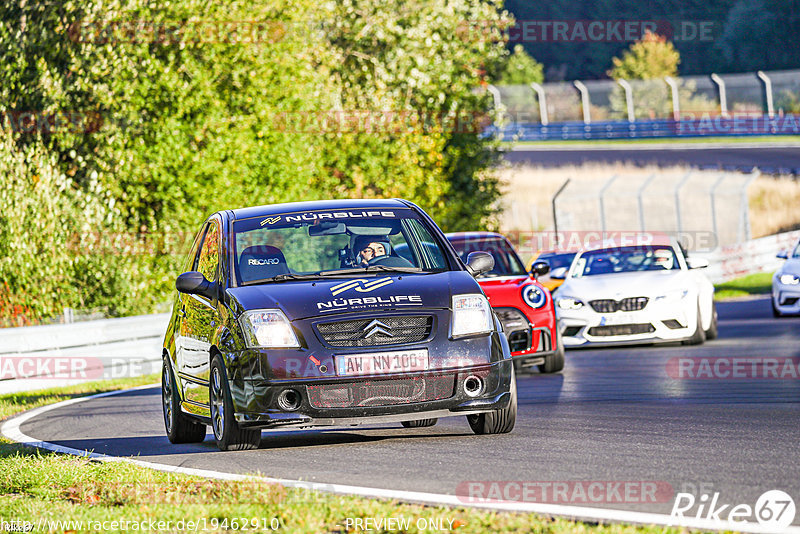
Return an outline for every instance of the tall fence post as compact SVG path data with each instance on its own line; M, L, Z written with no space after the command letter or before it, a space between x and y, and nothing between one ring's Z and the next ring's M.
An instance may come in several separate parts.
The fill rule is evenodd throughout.
M742 243L750 239L751 230L749 216L749 204L747 190L754 180L760 175L760 170L754 169L751 173L741 189L740 206L740 214L739 235L738 242Z
M774 110L772 89L772 85L771 80L767 74L762 71L758 71L757 75L764 85L765 103L766 103L767 113L770 118L774 118Z
M618 84L622 87L625 92L626 104L628 119L629 122L635 122L635 117L633 100L632 87L628 81L623 79L617 80Z
M495 119L494 123L495 127L499 130L501 126L502 120L502 102L501 95L498 89L494 85L488 84L487 89L493 98L493 105L495 112Z
M668 76L664 78L665 83L670 87L671 91L672 104L673 112L673 119L679 121L680 117L679 88L678 81L674 78Z
M590 95L588 89L585 84L578 80L574 80L573 84L578 91L580 92L582 105L583 119L584 124L591 124L591 110Z
M645 222L643 202L643 194L645 190L656 176L656 173L654 173L649 176L639 188L637 192L638 209L639 213L640 230L643 232L645 231Z
M556 202L558 197L564 190L570 182L572 178L568 178L561 186L553 196L551 201L553 213L554 230L555 238L554 240L555 244L555 248L557 248L559 243L558 225L557 216Z
M545 92L543 87L541 84L533 82L529 85L534 91L537 95L537 99L539 104L540 114L540 121L541 125L546 126L549 124L548 114L547 109Z
M601 226L602 238L605 239L606 227L604 199L604 195L606 191L613 183L617 179L617 175L614 175L603 185L599 193L599 202L600 208Z
M716 197L716 190L717 188L727 176L727 174L721 174L719 178L715 182L709 190L713 234L716 241L716 248L718 248L720 243L718 231L718 226L715 203Z
M680 206L680 191L684 184L688 181L692 174L692 171L690 171L685 174L681 180L677 185L674 192L676 213L677 223L677 231L678 235L682 234L682 218Z
M720 76L713 72L710 76L711 80L716 84L717 88L718 97L720 106L720 110L721 116L726 118L729 116L728 111L727 105L726 86L724 80Z

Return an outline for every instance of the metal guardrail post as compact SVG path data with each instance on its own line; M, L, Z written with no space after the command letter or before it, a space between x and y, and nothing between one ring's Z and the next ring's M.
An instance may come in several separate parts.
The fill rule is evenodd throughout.
M741 189L740 211L740 223L739 228L740 232L738 241L741 243L751 239L751 230L749 216L749 205L747 191L748 188L752 183L760 174L760 170L754 169L751 173Z
M549 124L548 114L546 104L546 98L544 89L542 85L534 82L529 85L536 93L540 111L540 121L541 125L546 126Z
M677 185L674 192L676 213L677 223L677 232L679 236L682 232L682 219L680 205L680 191L684 184L688 181L692 174L692 171L690 171L685 174L681 180Z
M502 120L502 102L501 95L498 89L494 85L488 84L487 89L493 98L493 105L495 112L495 117L494 126L499 130L501 126Z
M578 80L574 80L573 84L578 91L580 92L582 105L583 119L584 124L591 124L591 112L590 95L588 89L585 84Z
M767 113L770 118L774 118L774 110L772 89L772 85L771 80L766 73L762 71L758 71L757 75L761 80L764 84L765 98L767 110Z
M634 122L635 120L634 106L633 102L632 87L628 81L623 79L616 80L620 86L624 89L625 93L627 113L629 122Z
M637 192L637 196L639 216L640 228L643 233L645 230L645 221L643 203L643 194L645 190L652 181L656 176L656 173L654 173L649 176L639 188Z
M564 190L567 187L571 180L571 178L567 178L567 179L561 186L557 191L552 198L551 203L553 212L554 230L555 238L554 240L556 249L558 246L559 242L558 225L557 218L556 201L558 197Z
M718 227L715 204L715 196L717 188L727 176L727 174L721 174L719 178L715 182L712 186L709 191L712 223L712 227L714 238L716 241L716 248L720 247L720 243L718 231Z
M711 80L716 84L720 106L720 112L723 117L727 118L729 115L727 106L726 86L724 80L720 76L713 72L710 76Z
M664 78L665 83L671 88L671 92L673 112L673 116L674 120L679 120L680 118L679 88L678 81L674 78L668 76Z
M618 176L614 175L603 185L599 193L600 216L601 218L601 230L604 240L605 238L606 229L605 212L604 199L604 195L607 189L611 186Z

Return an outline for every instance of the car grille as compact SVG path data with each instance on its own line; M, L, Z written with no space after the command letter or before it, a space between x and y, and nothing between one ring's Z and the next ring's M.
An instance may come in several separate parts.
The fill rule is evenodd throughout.
M493 309L498 318L503 326L504 332L508 340L511 352L525 351L531 348L532 340L532 335L529 323L527 318L521 311L516 308L510 307L498 307Z
M631 297L620 300L606 299L593 300L589 302L594 311L600 313L611 313L619 311L638 311L643 309L647 304L649 300L648 297Z
M654 332L655 328L652 324L648 323L642 324L627 324L617 325L595 326L588 329L588 335L600 337L605 336L634 335Z
M310 405L315 408L339 408L404 404L440 400L452 397L455 391L455 375L446 375L399 379L364 380L359 382L316 385L307 386Z
M395 345L418 342L427 338L431 334L433 323L433 316L392 316L376 319L372 318L322 323L316 325L317 330L325 343L335 347L363 347Z

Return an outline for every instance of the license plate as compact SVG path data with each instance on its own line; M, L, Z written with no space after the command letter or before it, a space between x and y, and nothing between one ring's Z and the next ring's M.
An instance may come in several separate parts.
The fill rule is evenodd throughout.
M337 375L344 376L372 375L403 372L422 371L427 370L429 366L429 358L427 349L344 355L335 356Z
M600 324L611 325L616 325L636 323L641 322L645 322L636 319L636 315L629 313L621 313L616 313L603 316L603 322Z

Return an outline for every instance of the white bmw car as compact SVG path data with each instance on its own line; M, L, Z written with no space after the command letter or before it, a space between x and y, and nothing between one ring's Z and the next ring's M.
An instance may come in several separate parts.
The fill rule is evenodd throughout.
M633 244L615 241L605 241L589 247L575 256L566 278L555 297L565 346L572 347L594 344L623 344L680 341L686 344L700 344L717 336L717 315L713 299L715 287L699 269L708 266L708 262L702 259L688 260L678 243L667 237L654 237L638 240Z
M777 317L784 315L789 315L800 314L800 242L799 240L790 255L787 251L781 252L778 257L786 260L782 267L773 275L772 284L772 303L773 315Z

